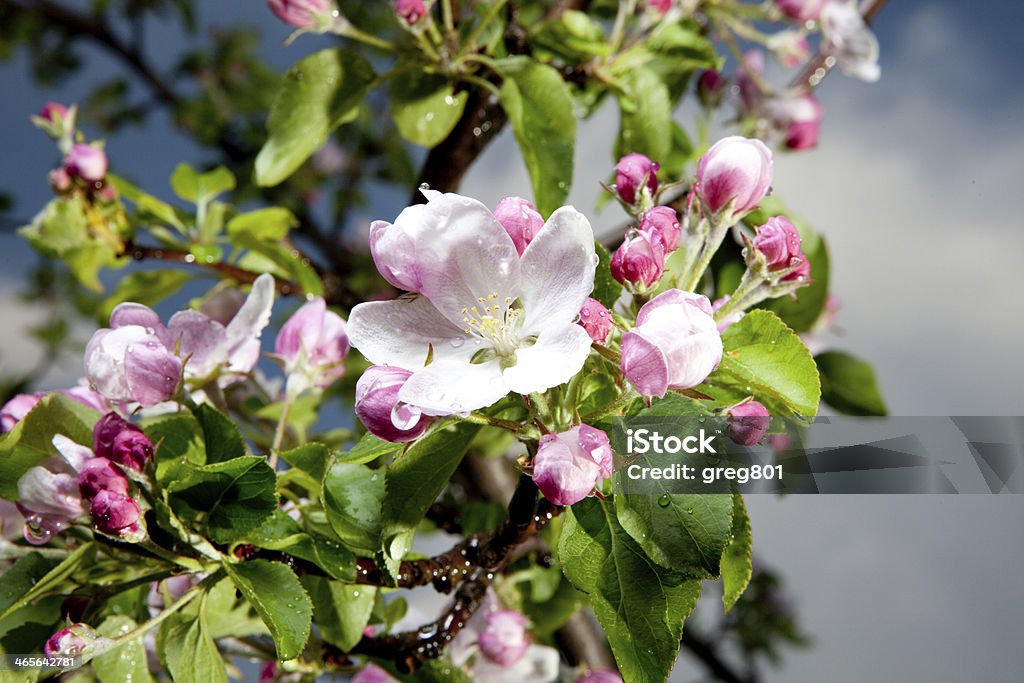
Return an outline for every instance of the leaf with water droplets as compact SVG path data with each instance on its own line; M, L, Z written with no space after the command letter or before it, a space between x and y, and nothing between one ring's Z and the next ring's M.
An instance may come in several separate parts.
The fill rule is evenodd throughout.
M312 599L315 619L324 639L345 651L349 651L363 636L363 631L370 619L377 593L377 587L346 584L311 575L303 576L301 581Z
M414 65L398 63L396 75L388 82L392 116L401 135L415 144L431 148L446 138L461 117L465 107L467 96L465 91L456 94L452 84L443 76L424 73Z
M126 641L117 647L98 656L93 661L93 670L100 683L146 683L152 680L147 661L143 638L140 636ZM105 637L114 638L124 635L136 626L136 622L126 615L115 615L107 618L97 627L97 631Z
M752 532L749 518L742 495L733 493L733 513L732 530L721 561L723 588L723 603L727 611L731 610L746 588L752 574Z
M385 490L385 475L383 470L375 470L363 465L336 463L327 471L322 490L322 498L328 521L334 531L345 545L353 551L371 555L379 549L382 509Z
M291 569L284 564L261 560L253 560L239 563L225 563L224 567L232 581L242 594L252 605L270 631L276 645L278 658L282 660L295 658L301 653L309 636L313 609L310 598Z

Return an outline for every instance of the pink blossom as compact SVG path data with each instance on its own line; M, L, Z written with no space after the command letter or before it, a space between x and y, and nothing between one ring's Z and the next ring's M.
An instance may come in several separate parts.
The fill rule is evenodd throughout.
M782 131L784 135L784 143L787 148L794 150L803 150L812 148L817 145L823 114L823 107L810 93L799 96L791 97L770 98L764 102L764 113L771 121L774 127Z
M92 388L109 400L115 402L136 402L145 407L151 406L173 397L178 387L182 364L180 358L167 348L156 334L143 327L133 325L112 329L101 329L95 333L86 347L85 360L86 373Z
M671 8L672 4L672 0L649 0L648 5L653 9L659 13L663 14L667 12Z
M39 401L41 397L37 394L18 394L8 401L0 410L0 433L5 433L11 431L17 423L21 421L35 406Z
M393 442L406 442L416 439L424 433L432 421L429 416L424 415L418 407L404 403L399 398L399 393L413 372L401 368L381 366L370 366L356 383L355 410L357 416L368 431L378 437Z
M763 254L770 270L776 271L793 267L797 269L782 277L780 281L792 281L800 279L807 279L810 275L810 263L801 249L801 238L795 226L785 216L777 216L769 219L764 225L758 227L753 243L754 247Z
M580 311L578 323L584 328L593 342L600 344L606 344L614 328L614 323L610 311L595 299L588 297Z
M107 490L127 496L130 488L128 480L124 475L110 460L100 457L96 457L88 460L79 472L77 480L80 492L84 498L89 499L93 498L101 491Z
M53 634L46 642L44 646L44 653L48 656L57 656L72 657L82 655L91 644L97 639L95 631L86 624L77 623L60 630Z
M90 511L95 526L100 532L114 536L136 535L139 531L139 521L141 517L141 511L137 502L128 495L110 490L100 490L92 500Z
M617 672L607 669L597 669L589 672L576 680L576 683L623 683L623 680Z
M649 210L643 215L638 230L649 234L657 238L664 248L666 254L675 250L678 246L681 235L681 227L676 211L668 206L658 206Z
M821 19L825 50L835 59L840 69L846 74L867 82L876 82L880 77L880 68L878 64L879 48L877 39L865 22L854 0L829 0L822 10Z
M544 220L531 202L519 197L507 197L500 200L494 212L496 217L511 237L518 253L522 255L525 249L544 225Z
M652 194L656 191L658 186L657 173L660 167L658 163L654 162L644 155L637 153L630 153L621 158L616 167L616 176L615 187L621 199L628 204L636 203L638 191L645 185Z
M613 459L610 445L606 433L584 424L565 432L544 435L540 441L533 467L533 479L546 498L556 505L571 505L588 496L598 483L612 474Z
M748 401L734 406L727 411L729 419L728 435L731 440L740 445L751 446L761 441L770 426L770 414L764 405L756 401Z
M709 69L701 72L696 84L696 91L698 99L705 108L714 108L720 103L728 85L728 80L719 72L713 69Z
M106 154L100 147L83 143L73 145L64 160L64 168L70 176L77 177L90 182L97 182L103 180L107 172L108 164Z
M496 610L488 613L485 617L485 625L478 639L478 644L483 655L491 661L504 667L509 667L523 657L530 643L526 635L526 619L524 615L512 610Z
M423 0L396 0L395 5L395 14L404 22L410 25L418 23L427 13L427 9Z
M50 123L55 123L66 118L68 113L68 107L60 103L52 101L48 101L44 105L40 112L40 117Z
M643 291L653 286L663 275L665 263L665 250L660 236L643 232L639 232L627 237L612 256L610 267L612 275L617 281Z
M723 349L721 337L713 317L711 305L707 297L673 289L657 296L643 306L638 314L635 328L622 337L621 370L644 397L664 396L668 389L687 389L700 384L711 373L721 360Z
M590 350L590 337L573 321L593 287L596 261L592 228L584 216L569 206L555 211L520 256L511 237L485 205L468 197L427 191L428 204L406 208L393 225L376 223L377 239L371 231L371 245L378 268L391 282L401 282L422 296L385 302L366 302L353 307L347 326L351 344L374 364L400 367L412 373L397 395L402 402L420 407L426 415L447 415L489 406L511 391L528 394L562 384L579 372Z
M71 187L72 181L71 177L65 168L61 167L50 171L48 175L48 181L51 188L55 193L63 193L68 191Z
M98 421L93 432L94 439L93 450L96 455L137 471L142 471L146 463L154 456L154 448L152 442L139 427L125 420L115 413L110 412Z
M699 162L695 190L705 208L713 215L728 209L733 220L753 210L767 194L772 181L773 157L771 150L759 140L733 136L721 139L706 152Z
M369 663L362 669L355 674L352 679L352 683L398 683L396 679L386 672L387 671L375 664Z
M316 297L299 308L280 329L275 345L275 353L283 362L288 378L287 388L289 395L295 396L310 387L325 388L343 376L345 369L344 363L349 349L344 320L334 312L327 310L323 297Z

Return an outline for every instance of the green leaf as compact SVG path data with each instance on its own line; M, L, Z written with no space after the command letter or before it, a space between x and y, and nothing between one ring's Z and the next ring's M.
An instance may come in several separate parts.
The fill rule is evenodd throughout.
M92 427L100 416L98 412L62 395L54 393L43 397L32 410L7 433L0 437L0 497L13 501L18 501L18 481L26 471L57 452L51 441L56 434L62 434L77 443L92 445Z
M869 364L849 354L842 352L826 352L814 357L821 376L822 392L822 399L840 413L858 416L886 416L888 412L873 369Z
M752 574L752 532L749 518L742 495L733 493L732 533L721 559L723 594L722 600L726 611L730 611L734 606L748 585Z
M229 543L240 539L247 533L256 528L272 515L277 506L275 490L276 476L263 457L245 456L197 468L182 479L169 483L170 505L178 515L198 526L215 543Z
M276 645L278 660L292 659L300 655L310 634L313 607L309 597L295 575L286 565L262 560L253 560L236 564L226 563L224 567L236 587L255 609L270 631Z
M261 186L273 186L287 178L315 151L323 145L331 131L354 118L366 92L375 77L371 65L356 53L341 49L326 49L308 56L297 63L285 74L271 107L267 125L269 137L257 157L255 167L256 183Z
M82 567L90 563L95 556L96 546L90 542L82 545L62 560L59 564L48 571L26 590L9 602L0 614L1 622L22 607L31 603L42 597L53 593L72 576L77 574ZM34 565L26 569L25 575L35 577L42 565ZM5 603L12 597L7 595L8 590L5 586L3 598Z
M301 582L311 597L315 620L324 639L345 651L351 650L363 637L363 631L369 621L373 608L377 591L376 587L346 584L311 575L302 577Z
M391 560L400 560L409 549L413 531L422 520L427 510L446 486L478 430L478 425L463 422L439 426L410 446L406 452L387 468L386 492L383 503L381 537L381 546Z
M472 683L470 676L461 668L455 665L447 658L429 659L414 673L406 679L410 683Z
M157 651L174 683L228 683L224 661L208 631L205 609L205 594L197 605L196 600L181 612L173 614L160 626L157 636Z
M118 304L128 301L144 304L151 307L178 291L193 276L182 270L161 269L133 272L120 279L114 291L102 304L97 314L100 323L104 324L109 320L111 312Z
M498 66L505 79L501 89L501 103L507 114L532 182L536 204L540 213L546 217L563 204L571 188L573 173L573 162L576 122L573 99L568 86L554 68L536 62L526 57L513 57L501 61Z
M336 462L328 471L324 480L322 493L324 507L331 527L347 547L371 555L379 549L381 525L381 516L386 487L386 479L384 470L375 470L365 466Z
M0 574L0 613L6 617L11 613L10 607L29 591L54 568L55 563L34 552L20 558L2 574Z
M239 597L234 584L229 578L223 577L207 591L203 604L203 611L206 622L206 629L210 637L215 640L226 637L243 637L249 635L268 635L269 633L264 623L256 615L248 601Z
M611 256L606 248L599 242L595 241L595 250L599 259L596 269L594 288L591 297L598 301L610 310L621 295L623 287L612 275L610 269Z
M219 195L235 188L236 182L233 173L224 166L219 166L208 172L200 173L193 167L185 163L180 163L173 172L170 180L172 189L180 198L198 205L207 203Z
M596 615L604 630L625 683L664 683L677 658L684 620L694 607L700 592L700 581L686 578L653 562L619 524L609 501L587 498L568 509L559 544L559 561L566 576L576 587L588 595Z
M403 444L388 442L367 432L349 451L338 455L338 461L351 464L365 464L389 456L394 456L402 451Z
M542 23L536 30L531 32L531 45L539 52L546 53L572 63L579 63L590 60L595 56L606 56L611 54L611 49L601 25L586 13L575 10L566 10L556 19Z
M181 413L143 425L145 432L155 446L156 478L159 484L164 485L181 479L194 468L205 464L206 460L205 448L202 430L195 417L187 413Z
M280 457L292 467L308 474L318 482L322 482L333 459L331 451L327 446L319 443L308 443L291 450L279 453Z
M318 296L323 294L323 284L313 267L304 260L297 257L292 250L280 243L260 239L247 232L240 232L235 234L233 242L241 248L251 250L239 262L239 266L256 272L261 271L269 272L277 277L293 280L299 284L307 295Z
M262 548L284 552L316 565L333 578L344 581L354 581L356 577L355 556L335 540L328 538L316 533L306 533L300 525L281 509L277 509L272 516L257 529L245 538L246 540Z
M193 412L202 430L207 463L214 463L221 462L246 455L247 449L244 441L237 427L230 419L213 407L204 403L196 407Z
M626 90L618 96L620 111L620 127L615 149L615 157L620 158L626 154L636 152L643 154L656 161L663 161L668 155L673 138L665 132L671 130L671 108L667 86L652 72L645 68L638 68L620 77L620 81L625 84Z
M438 144L447 137L462 115L468 95L466 91L455 93L453 85L443 76L425 73L414 65L405 65L408 71L401 71L390 80L389 89L392 116L401 135L415 144L430 148Z
M234 240L242 234L252 239L276 242L284 238L290 229L298 226L299 222L292 212L285 208L277 207L269 207L237 215L230 219L227 225L228 238Z
M659 495L643 494L615 494L614 499L615 511L622 528L642 547L648 558L661 565L693 578L714 578L720 574L720 560L727 543L732 524L733 503L730 495L721 494L669 494L672 482L664 482L664 493Z
M718 368L698 390L715 395L715 387L722 386L732 390L734 396L753 396L767 407L772 415L812 417L816 414L820 397L820 386L817 369L809 352L799 337L773 313L765 310L753 310L723 333L724 352L722 361Z
M145 648L142 637L136 637L123 643L115 648L94 658L93 669L100 683L144 683L152 680L147 661ZM97 627L97 631L104 636L114 638L121 636L136 627L136 622L126 615L115 615L107 618Z
M145 192L125 179L113 174L108 174L106 179L112 183L123 198L135 204L141 218L154 218L159 222L169 224L184 233L187 229L173 206Z

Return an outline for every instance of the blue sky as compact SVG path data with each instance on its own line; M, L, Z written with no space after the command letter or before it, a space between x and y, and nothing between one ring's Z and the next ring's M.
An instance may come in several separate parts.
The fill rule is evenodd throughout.
M838 322L846 332L834 342L875 363L894 414L1024 414L1020 261L1024 246L1019 207L1024 168L1019 32L1024 23L1024 3L893 0L878 18L877 31L882 47L882 81L868 85L833 74L819 91L827 112L820 147L809 153L778 158L775 189L797 211L830 238L835 290L844 305ZM785 573L806 629L815 636L815 649L792 656L768 681L959 680L1014 680L1024 664L1019 625L1024 593L1019 577L1024 558L1024 498L1008 496L814 497L779 499L753 495L749 501L758 554ZM46 137L30 128L25 117L49 98L66 100L89 89L85 81L53 93L38 91L27 82L25 63L18 59L0 67L0 86L9 104L1 110L0 187L16 196L15 217L28 218L47 200L46 173L57 160ZM146 129L130 131L107 143L117 165L151 189L162 190L176 162L197 160L195 150L160 118ZM0 332L0 372L10 371L29 354L20 329L35 315L30 308L14 306L13 295L28 253L14 237L0 235L0 306L7 321ZM462 190L493 205L501 195L529 193L529 185L507 131L480 161ZM579 146L573 203L589 213L612 160L606 155L617 118L609 109L582 126L580 138L602 143ZM281 67L315 48L306 38L286 50L277 42L287 34L256 2L248 2L249 19L267 29L266 47ZM203 23L235 17L243 3L202 3ZM402 208L390 196L375 198L363 219L392 218ZM90 51L90 71L98 80L110 75L113 62ZM610 207L593 221L599 227L619 224L622 216ZM674 680L692 680L694 669L684 661ZM182 39L174 34L162 36L176 49Z

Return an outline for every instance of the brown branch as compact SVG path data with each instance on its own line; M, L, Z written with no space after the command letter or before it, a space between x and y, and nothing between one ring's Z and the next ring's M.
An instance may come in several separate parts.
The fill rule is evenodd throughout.
M829 55L823 51L808 63L798 76L791 83L790 88L811 91L821 83L834 66L834 60L829 60ZM879 12L884 8L889 0L876 0L862 9L862 16L866 24L870 25Z

